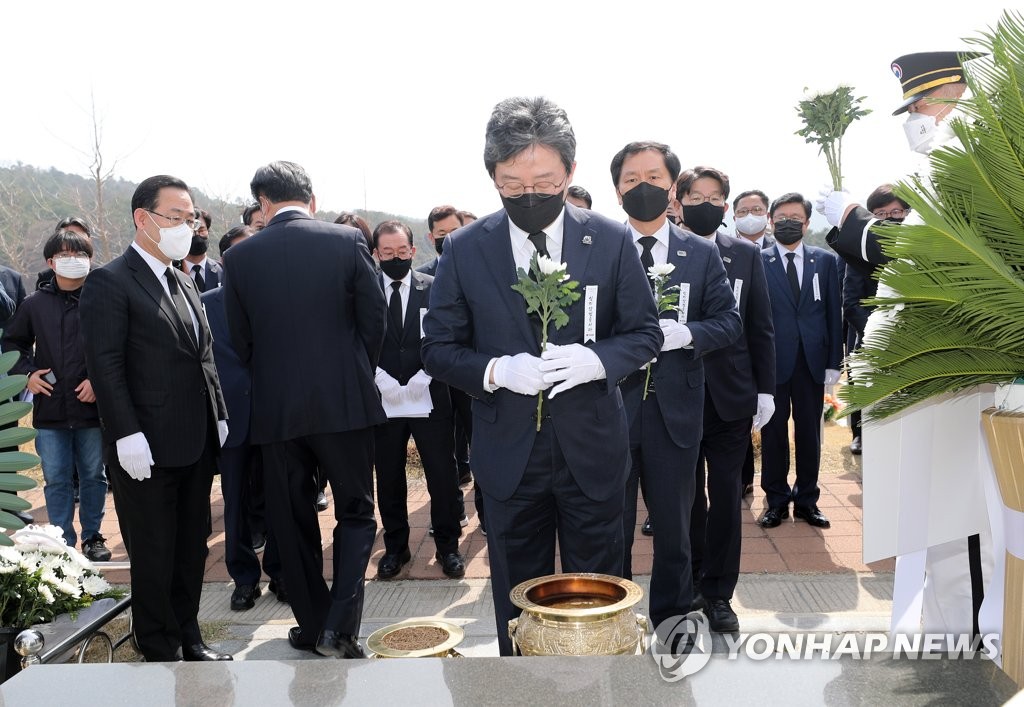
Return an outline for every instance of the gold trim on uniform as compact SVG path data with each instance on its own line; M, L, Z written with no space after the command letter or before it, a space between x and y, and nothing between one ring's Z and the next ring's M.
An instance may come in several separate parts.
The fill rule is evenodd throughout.
M904 93L903 98L906 99L911 97L925 90L949 83L961 82L964 78L960 75L956 75L933 80L933 81L917 86L912 90Z

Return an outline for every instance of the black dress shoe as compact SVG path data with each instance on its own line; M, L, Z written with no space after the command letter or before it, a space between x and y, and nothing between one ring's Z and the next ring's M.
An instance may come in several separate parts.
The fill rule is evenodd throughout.
M323 630L318 638L314 651L324 656L347 659L366 658L365 654L355 638L349 635L336 632L332 630Z
M821 528L830 528L830 522L824 514L819 510L817 506L798 506L794 505L794 516L805 521L810 525Z
M445 575L451 578L462 578L465 574L465 561L462 555L458 551L444 554L436 553L435 558L441 565Z
M407 548L400 553L387 553L378 561L377 576L378 579L391 579L399 574L403 566L411 560L411 554Z
M317 496L315 504L317 512L322 512L328 509L328 501L326 497L325 492L320 491Z
M10 511L11 514L15 516L20 520L26 525L34 524L34 519L32 515L26 512L22 511Z
M261 596L262 592L261 587L257 584L255 585L237 585L232 594L230 602L230 608L234 611L242 611L252 609L255 604L255 600Z
M192 662L207 661L229 661L233 660L232 656L228 654L218 652L203 643L199 643L191 646L182 646L182 655L184 660Z
M252 546L255 553L262 553L266 546L266 534L261 532L252 532Z
M271 579L267 587L268 591L276 595L278 602L283 603L289 603L289 599L283 582L279 579Z
M693 599L691 603L691 611L705 611L707 607L707 601L705 598L700 592L696 592Z
M705 611L708 618L710 630L719 633L734 633L739 631L739 624L737 616L730 604L729 600L717 598L712 598L707 600L707 607Z
M288 634L288 639L289 643L294 649L304 651L314 651L315 647L315 642L306 638L298 625L289 629Z
M851 454L856 455L862 455L862 438L858 436L854 437L849 447Z
M754 488L753 484L744 484L741 493L742 497L753 496L754 492Z
M768 508L757 522L760 527L765 528L773 528L779 526L782 521L789 518L788 504L787 506L775 507Z
M642 535L650 537L653 536L653 526L649 515L645 520L641 528Z

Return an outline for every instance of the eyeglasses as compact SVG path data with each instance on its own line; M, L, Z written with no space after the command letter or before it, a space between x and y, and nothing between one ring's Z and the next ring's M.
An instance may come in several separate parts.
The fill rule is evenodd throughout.
M412 257L412 250L409 248L402 248L396 251L388 249L389 250L378 250L378 255L381 260L390 260L396 257L403 260Z
M789 217L785 218L776 219L774 223L775 229L788 222L796 223L802 226L807 223L805 219Z
M766 213L766 208L762 206L753 206L755 207L738 209L734 212L736 217L743 217L751 213L758 216L762 215Z
M708 201L715 206L722 206L725 204L725 200L721 195L715 194L717 195L706 196L697 192L690 192L683 197L682 202L685 205L698 205Z
M59 260L73 258L90 258L91 256L87 253L80 251L75 252L69 251L62 251L51 256L55 260Z
M907 208L895 208L888 211L882 210L876 210L871 213L878 219L883 220L888 218L897 219L903 219L910 213L911 209Z
M198 226L198 221L194 218L183 219L183 218L172 216L168 216L152 210L144 209L149 213L159 216L169 221L176 226L184 222L191 230L196 230Z
M568 175L561 182L557 183L549 181L541 181L531 185L525 185L520 182L514 181L499 185L495 184L495 188L505 197L514 198L518 197L524 194L527 190L531 190L536 193L553 194L557 192L566 182Z

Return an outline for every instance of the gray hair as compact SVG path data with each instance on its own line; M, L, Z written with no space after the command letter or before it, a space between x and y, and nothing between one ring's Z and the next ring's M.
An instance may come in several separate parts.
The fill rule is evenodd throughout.
M507 161L530 146L540 144L556 150L559 154L567 172L571 171L575 158L576 140L565 111L548 99L541 97L513 97L501 101L494 107L486 129L484 155L485 167L493 179L497 163Z

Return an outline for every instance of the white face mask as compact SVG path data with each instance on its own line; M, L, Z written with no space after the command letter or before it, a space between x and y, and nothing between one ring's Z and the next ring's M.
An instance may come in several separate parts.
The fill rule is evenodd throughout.
M937 127L938 127L934 116L921 113L911 113L908 117L903 127L911 150L921 154L928 154L933 144Z
M161 252L172 261L182 259L188 255L191 246L193 230L184 222L172 228L159 227L160 241L156 241L143 231L150 240L155 243ZM151 215L150 219L156 224Z
M90 272L90 259L86 257L67 257L54 259L54 270L56 274L62 277L70 279L77 279L84 278Z
M763 231L767 225L767 214L757 215L751 213L735 219L735 226L738 233L749 236L757 234Z

